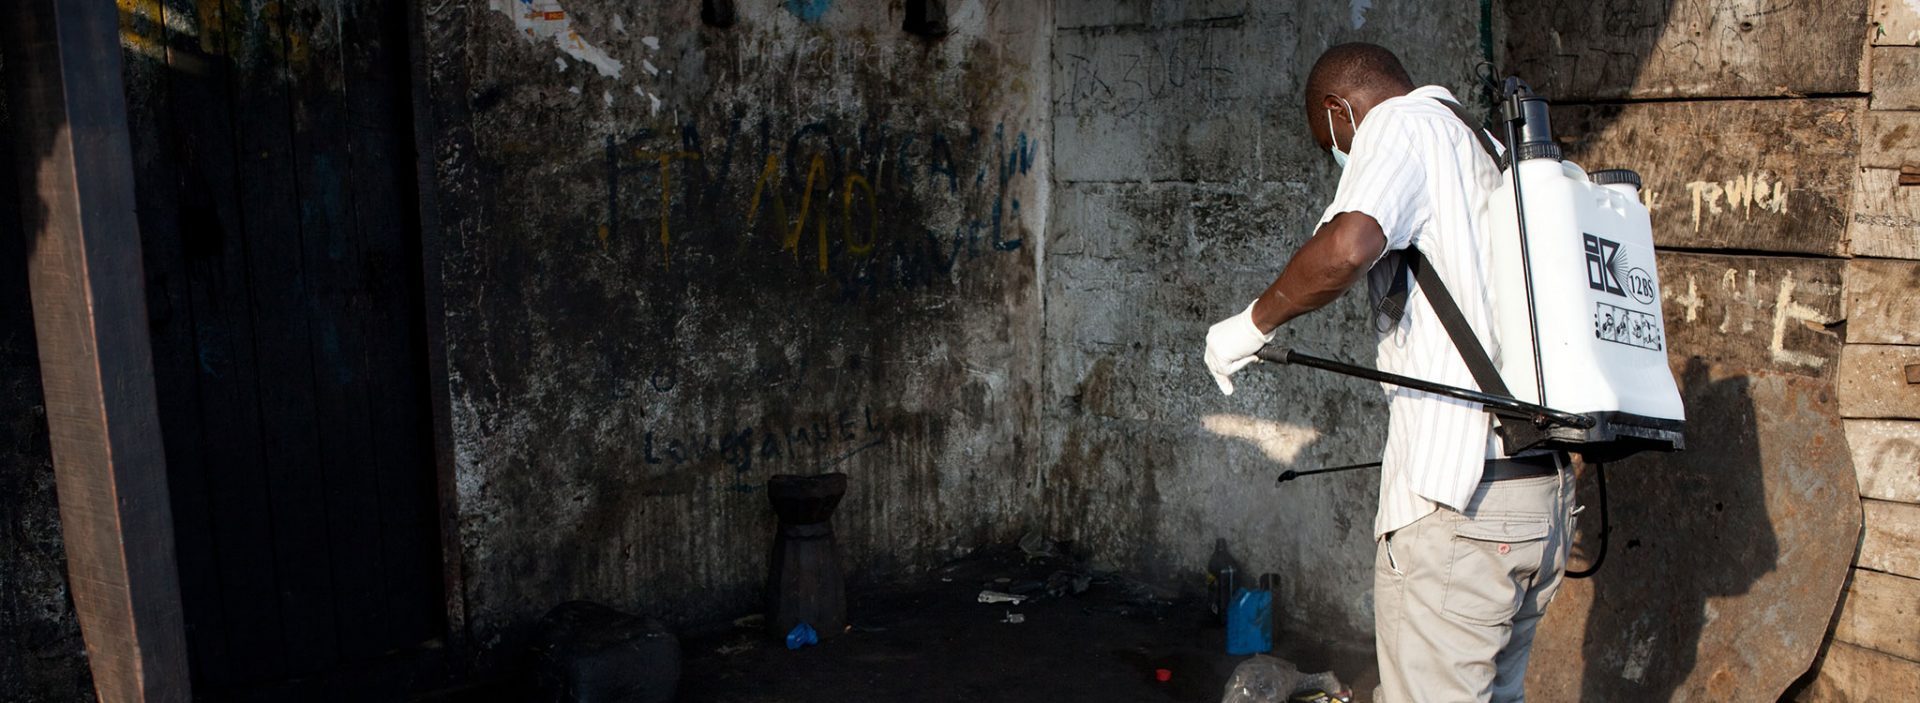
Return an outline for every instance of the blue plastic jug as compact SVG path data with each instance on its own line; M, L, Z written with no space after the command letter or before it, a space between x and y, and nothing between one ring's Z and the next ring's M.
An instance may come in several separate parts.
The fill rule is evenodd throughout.
M1272 591L1239 588L1229 606L1227 617L1227 652L1231 655L1243 655L1269 652L1272 648Z

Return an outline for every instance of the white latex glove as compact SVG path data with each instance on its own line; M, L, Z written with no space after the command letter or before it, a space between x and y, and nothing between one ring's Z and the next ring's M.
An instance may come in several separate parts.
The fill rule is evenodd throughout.
M1253 355L1274 337L1272 333L1261 333L1252 320L1253 304L1249 304L1244 311L1212 326L1206 337L1205 361L1210 373L1224 394L1231 395L1234 390L1230 375L1259 359Z

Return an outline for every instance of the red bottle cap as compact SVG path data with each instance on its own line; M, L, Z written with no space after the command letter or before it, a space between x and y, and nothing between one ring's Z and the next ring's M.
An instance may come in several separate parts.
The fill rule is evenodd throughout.
M1169 682L1172 676L1172 671L1164 668L1155 669L1155 677L1158 682Z

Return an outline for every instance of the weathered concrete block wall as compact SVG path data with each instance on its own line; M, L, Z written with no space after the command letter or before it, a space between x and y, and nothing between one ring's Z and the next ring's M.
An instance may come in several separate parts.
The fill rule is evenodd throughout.
M773 473L849 472L853 483L835 521L855 581L925 566L1038 526L1037 426L1041 269L1048 204L1047 59L1051 29L1047 3L947 2L951 34L935 40L903 32L903 4L812 1L722 3L738 12L730 27L702 23L702 2L623 4L601 0L498 1L427 5L422 11L427 140L429 265L444 323L431 331L442 345L463 607L477 639L490 646L562 599L589 598L672 617L756 608L774 523L761 485Z
M1359 472L1274 485L1280 470L1377 460L1384 435L1385 405L1378 386L1312 370L1251 368L1238 376L1236 395L1221 397L1201 363L1204 334L1210 323L1240 310L1273 279L1289 254L1305 241L1337 182L1336 165L1308 136L1301 92L1310 65L1327 46L1350 40L1372 41L1396 49L1420 83L1439 83L1472 102L1473 66L1482 60L1478 3L1269 3L1240 0L1199 2L1063 0L1057 3L1052 73L1055 188L1048 250L1043 462L1048 515L1054 535L1088 546L1099 562L1201 587L1197 577L1220 536L1251 572L1279 572L1285 620L1300 635L1361 647L1371 640L1371 530L1378 474ZM1374 339L1362 316L1364 295L1350 297L1287 328L1276 342L1370 365Z
M1863 53L1866 0L1799 3L1687 1L1506 3L1505 64L1555 101L1554 125L1569 158L1589 168L1628 167L1641 173L1653 221L1671 361L1688 411L1687 450L1673 455L1642 455L1606 467L1612 527L1609 556L1593 579L1569 581L1542 623L1530 668L1529 695L1546 700L1775 700L1815 660L1841 590L1862 516L1843 426L1848 238L1866 107ZM1585 566L1599 543L1591 467L1574 567Z

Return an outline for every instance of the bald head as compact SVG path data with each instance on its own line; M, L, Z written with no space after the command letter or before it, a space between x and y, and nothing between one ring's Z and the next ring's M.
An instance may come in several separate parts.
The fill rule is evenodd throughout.
M1336 45L1326 50L1315 63L1308 76L1304 95L1308 124L1321 148L1327 148L1336 137L1343 148L1350 146L1353 128L1372 107L1385 100L1410 93L1415 86L1400 60L1386 48L1370 43L1355 42ZM1334 125L1329 133L1329 115Z

